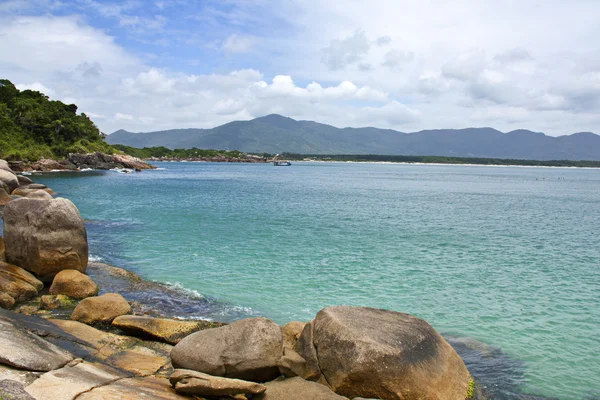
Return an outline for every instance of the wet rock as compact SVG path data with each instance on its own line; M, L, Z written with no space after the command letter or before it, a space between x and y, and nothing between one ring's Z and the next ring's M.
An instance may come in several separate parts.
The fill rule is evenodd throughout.
M73 355L34 334L24 330L5 317L0 316L0 364L3 364L32 371L50 371L61 367L73 360Z
M97 295L99 288L89 277L76 270L63 270L56 275L50 288L50 294L57 295L62 294L74 299L83 299L88 297Z
M127 333L142 337L148 337L163 341L172 344L176 344L185 337L193 333L206 327L209 323L205 321L182 321L170 319L156 318L141 316L126 315L115 318L112 325L121 329Z
M300 398L304 399L327 400L348 400L347 398L337 394L332 391L326 386L315 382L307 381L299 377L269 382L265 384L267 390L263 394L256 397L259 400L286 400Z
M88 260L88 252L87 235L83 220L78 211L71 201L61 198L44 200L40 199L20 198L9 203L4 210L4 237L6 248L6 258L8 262L19 266L33 273L43 281L50 281L59 272L66 269L74 269L84 273Z
M288 348L293 349L304 328L306 324L305 322L291 321L282 326L281 331L282 329L283 341L283 346Z
M43 295L40 299L40 307L45 310L52 310L64 308L73 308L77 305L76 301L64 295Z
M14 173L7 171L3 169L0 169L0 182L2 182L7 186L9 190L8 193L11 194L19 185L18 179L16 175Z
M201 331L191 334L179 342L173 349L171 353L172 364L176 368L189 369L213 375L259 382L264 382L275 378L280 375L277 364L282 355L282 336L280 327L266 318L251 318L238 321L226 326Z
M15 265L0 261L0 275L11 276L15 278L19 279L29 284L34 287L37 291L41 291L44 287L43 283L34 276L29 272Z
M15 299L9 295L3 292L0 292L0 308L2 308L8 310L12 309L15 303Z
M34 183L31 179L25 176L21 175L17 175L18 182L20 186L27 185Z
M87 362L79 360L75 361L59 369L49 372L45 374L24 389L36 399L53 400L71 400L76 398L81 394L90 390L96 387L104 385L124 377L124 374L108 366L100 364Z
M205 396L233 396L241 394L246 394L253 395L262 393L266 390L266 386L257 383L236 379L217 377L195 371L182 369L176 369L168 380L178 393Z
M144 378L132 378L119 380L111 384L96 388L79 396L76 400L137 400L142 399L165 400L189 400L190 397L178 394L174 391L166 378L150 377Z
M37 400L32 397L25 391L22 383L16 381L8 380L0 380L0 399L19 400Z
M101 296L93 297L89 297L81 301L77 306L71 315L71 319L88 324L105 323L111 323L116 317L130 313L131 307L121 295L114 293L108 293Z
M302 343L304 334L312 336L312 346L318 350L318 366L327 383L336 393L351 397L363 397L392 399L465 399L471 377L462 360L454 350L427 322L407 314L384 310L362 307L339 306L326 308L320 311L312 323L312 335L305 328L298 343ZM304 358L315 357L313 352L306 354L300 351L300 355ZM304 340L305 348L310 347L310 340Z

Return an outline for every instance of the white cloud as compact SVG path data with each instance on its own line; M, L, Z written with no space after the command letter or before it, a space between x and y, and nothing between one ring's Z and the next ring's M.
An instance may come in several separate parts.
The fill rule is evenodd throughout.
M115 119L119 120L123 120L130 121L134 119L134 118L132 115L120 113L118 111L115 115Z
M53 90L47 87L41 83L39 82L33 82L35 83L27 84L15 84L16 87L20 90L29 90L41 92L50 97L54 95L55 93Z
M241 36L236 34L232 34L224 41L222 45L222 49L227 52L234 53L242 53L247 52L251 50L254 44L254 42L252 38L245 36Z
M365 55L369 52L371 46L365 32L361 30L357 30L350 36L341 40L335 39L330 42L328 47L324 48L322 60L331 70L338 70L343 69L350 65L357 63L362 60Z

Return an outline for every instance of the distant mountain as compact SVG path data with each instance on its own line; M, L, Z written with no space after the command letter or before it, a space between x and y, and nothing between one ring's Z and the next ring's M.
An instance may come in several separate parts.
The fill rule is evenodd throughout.
M371 154L394 155L420 155L547 160L600 160L600 136L587 132L557 137L547 136L543 133L524 130L517 130L506 133L490 128L477 128L426 130L409 133L370 127L360 128L339 128L311 121L300 121L273 114L247 121L235 121L210 129L179 129L142 133L135 133L119 130L109 135L106 140L109 144L121 144L140 148L145 147L164 146L172 149L193 147L209 149L236 150L252 153L280 153L287 152L305 154Z

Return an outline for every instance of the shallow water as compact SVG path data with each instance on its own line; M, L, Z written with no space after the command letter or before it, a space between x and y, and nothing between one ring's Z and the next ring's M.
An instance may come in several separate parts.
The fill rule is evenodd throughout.
M44 175L34 178L74 201L87 223L91 254L108 263L129 269L146 278L187 288L209 304L192 310L195 317L207 316L226 321L250 315L262 315L280 322L311 319L319 309L332 304L363 305L404 311L425 319L448 337L472 338L498 349L486 366L483 355L466 362L496 398L523 398L523 393L566 399L600 398L600 239L597 232L600 221L600 170L582 169L323 163L298 163L286 168L247 164L160 163L161 170L133 174L101 173Z

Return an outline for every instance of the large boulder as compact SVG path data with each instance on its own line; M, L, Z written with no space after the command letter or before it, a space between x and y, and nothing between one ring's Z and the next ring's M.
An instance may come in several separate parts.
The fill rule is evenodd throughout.
M18 265L36 275L43 281L50 281L59 272L66 269L74 269L84 273L88 262L88 248L86 231L83 220L74 204L70 201L62 198L52 199L42 199L20 198L9 203L4 210L4 237L6 248L6 258L8 262Z
M25 185L33 184L34 182L29 178L25 176L21 175L17 175L17 178L20 186Z
M9 189L9 194L19 186L18 178L17 177L14 173L7 171L3 169L0 169L0 182L3 182Z
M44 190L36 189L37 190L32 190L27 192L24 196L24 197L36 199L44 199L48 200L53 198L52 197L48 192ZM19 190L18 188L17 191Z
M112 293L108 293L101 296L93 297L89 297L81 301L74 310L71 316L71 320L82 322L87 324L110 323L118 316L129 314L131 311L131 307L127 302L120 294Z
M160 318L156 318L145 316L124 315L116 318L112 323L113 326L117 327L130 334L137 336L160 340L170 344L176 344L185 337L193 333L206 327L207 321L184 321Z
M23 281L27 283L35 288L37 292L41 291L44 287L44 284L33 275L29 272L24 269L12 264L2 261L0 261L0 276L9 276Z
M73 360L73 356L64 350L33 334L15 325L10 319L0 316L0 363L22 369L33 371L50 371L61 367Z
M454 350L427 322L410 315L391 311L362 307L337 306L322 309L313 321L306 326L296 346L296 351L308 361L314 362L328 384L336 393L350 397L380 398L393 400L428 399L465 399L471 378L462 360Z
M189 369L217 376L247 380L257 382L269 381L280 375L277 364L282 355L282 336L280 327L266 318L251 318L238 321L222 327L204 330L191 334L179 342L173 349L171 353L172 364L176 368Z
M178 393L202 396L221 396L254 395L262 393L266 390L266 386L253 382L236 379L217 377L192 370L176 369L169 379L171 384Z
M266 390L262 395L255 397L259 400L287 400L291 399L322 400L348 400L347 398L339 395L330 390L327 386L318 383L307 381L299 377L289 379L272 381L265 384Z
M88 276L76 270L63 270L55 276L50 289L50 295L65 295L74 299L82 299L97 295L99 288Z
M25 301L37 296L38 292L35 287L24 281L20 279L10 275L0 274L0 291L12 297L16 301Z

